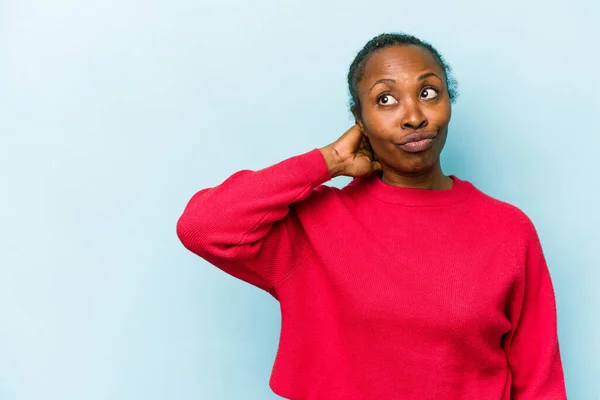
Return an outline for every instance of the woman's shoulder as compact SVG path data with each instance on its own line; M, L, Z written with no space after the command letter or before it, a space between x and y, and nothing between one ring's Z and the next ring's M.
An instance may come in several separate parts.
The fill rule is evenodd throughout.
M528 234L536 231L532 220L525 210L520 206L508 200L500 198L500 195L493 195L483 190L471 183L474 189L472 196L470 198L471 202L470 206L475 210L479 210L481 216L489 221L497 221L509 227L517 232L522 232Z
M323 183L312 189L312 193L305 199L299 202L293 204L294 211L299 212L306 212L309 210L315 210L321 208L328 207L333 202L339 199L340 189L334 186Z

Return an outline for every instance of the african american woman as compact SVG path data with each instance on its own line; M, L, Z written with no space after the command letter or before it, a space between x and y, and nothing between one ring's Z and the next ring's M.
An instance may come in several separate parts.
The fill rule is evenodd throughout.
M440 163L457 86L443 57L428 43L406 34L382 34L369 41L352 62L347 76L355 124L334 142L259 170L239 170L215 187L202 189L191 198L177 224L177 235L186 248L229 274L267 291L279 301L282 319L279 345L270 380L270 388L282 397L295 400L433 399L442 400L566 400L566 394L558 340L555 297L552 282L536 229L526 214L515 206L486 195L468 181L443 173ZM342 189L324 184L335 176L355 177Z

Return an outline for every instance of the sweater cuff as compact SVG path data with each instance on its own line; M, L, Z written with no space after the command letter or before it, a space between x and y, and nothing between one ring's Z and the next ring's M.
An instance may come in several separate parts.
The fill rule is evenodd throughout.
M324 183L332 179L332 177L323 155L319 149L315 147L315 149L295 157L298 163L297 166L298 170L302 173L312 187L315 188Z

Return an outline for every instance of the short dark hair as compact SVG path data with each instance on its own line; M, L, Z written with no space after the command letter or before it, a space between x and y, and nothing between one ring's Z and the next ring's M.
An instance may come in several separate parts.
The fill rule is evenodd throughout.
M453 104L458 96L458 82L452 75L450 66L439 52L429 43L409 34L399 33L383 33L370 40L357 54L350 66L347 79L350 97L350 109L360 114L360 104L357 93L357 85L363 75L366 62L371 54L378 50L392 46L404 46L411 45L420 47L430 52L439 63L443 70L446 80L448 93L451 101Z

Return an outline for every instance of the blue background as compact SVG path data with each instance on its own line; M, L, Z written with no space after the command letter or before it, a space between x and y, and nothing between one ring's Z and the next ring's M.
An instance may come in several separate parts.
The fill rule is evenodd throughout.
M457 174L491 195L521 207L537 225L554 283L558 306L560 343L570 399L591 399L600 397L600 300L598 182L600 91L598 46L600 7L595 1L377 1L226 1L2 0L0 8L0 400L209 399L277 399L267 386L279 334L278 303L266 293L228 276L184 249L175 235L175 223L191 194L202 188L215 185L239 169L257 169L334 141L352 124L345 81L348 65L365 42L381 32L408 31L434 44L453 66L462 93L455 107L443 160L444 172ZM347 178L337 178L329 184L344 186Z

